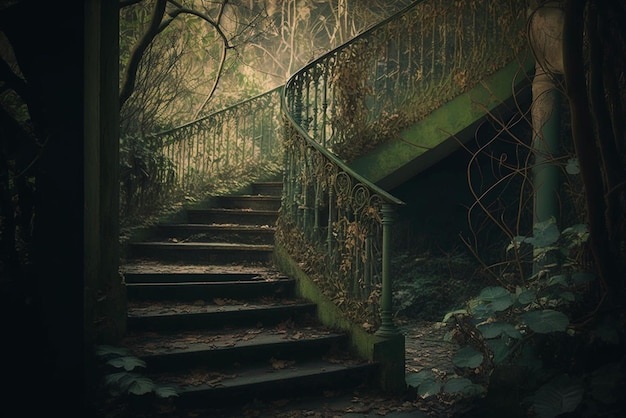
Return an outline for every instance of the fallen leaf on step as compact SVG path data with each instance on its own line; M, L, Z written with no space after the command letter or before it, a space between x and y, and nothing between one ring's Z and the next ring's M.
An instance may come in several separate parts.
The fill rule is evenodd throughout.
M295 361L289 360L279 360L271 357L270 361L272 365L273 369L278 370L284 369L295 364Z

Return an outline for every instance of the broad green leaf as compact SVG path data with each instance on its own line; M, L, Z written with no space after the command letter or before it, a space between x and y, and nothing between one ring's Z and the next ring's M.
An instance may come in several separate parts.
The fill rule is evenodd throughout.
M505 341L501 339L493 339L486 341L493 354L493 362L496 364L500 364L504 360L505 360L509 352L509 348Z
M499 286L494 286L485 288L481 291L477 299L482 301L487 302L489 308L495 312L503 311L505 310L514 304L515 299L514 295L504 288Z
M155 394L160 398L178 397L179 395L177 391L174 387L166 386L158 386L154 388L154 390Z
M518 296L518 302L523 305L526 305L535 301L537 296L536 297L536 293L533 290L528 289L521 291Z
M155 387L154 381L146 377L140 376L135 378L128 388L127 391L132 394L139 395L143 395L152 392Z
M534 396L532 407L537 416L541 418L552 418L565 413L574 412L582 400L584 392L584 387L581 379L572 379L565 375L562 375L545 384L537 390Z
M541 310L530 311L522 314L520 318L529 328L535 332L540 333L560 332L566 330L569 323L569 319L563 312L547 309L539 311Z
M119 373L115 373L107 374L105 377L105 384L108 385L115 385L122 386L123 384L124 379L129 379L131 374L124 372L117 372Z
M553 244L559 239L560 233L556 224L556 219L553 217L545 221L536 223L533 228L533 235L531 244L539 248L551 246Z
M441 390L442 384L433 380L434 381L427 381L420 384L417 390L418 395L423 398L427 398L434 395L438 394Z
M105 380L108 384L114 385L120 388L122 392L128 392L132 384L143 376L137 373L120 372L114 374L108 375Z
M476 321L481 322L489 318L494 315L494 311L491 304L486 305L484 304L479 304L472 307L471 313Z
M416 373L412 373L408 374L405 378L407 385L413 387L417 387L424 382L428 380L434 380L435 378L434 372L430 369L426 369L420 371Z
M499 337L504 334L516 339L520 339L522 337L521 334L512 324L503 322L494 322L477 326L478 330L482 333L484 337L488 339L495 338Z
M515 300L513 294L508 294L510 295L495 300L490 303L490 306L493 311L498 312L504 311L514 304Z
M483 393L485 390L481 385L475 384L467 378L453 378L448 380L445 384L443 388L444 391L451 394L455 394L457 393L466 395L471 396L477 395Z
M457 367L475 368L480 366L483 360L483 354L472 347L468 346L462 348L455 353L452 358L452 361Z
M485 301L492 301L511 294L509 291L503 287L499 286L493 286L482 289L477 299Z
M117 368L123 368L127 371L131 371L137 367L146 367L146 363L142 360L136 357L132 356L127 356L121 357L111 359L106 363Z

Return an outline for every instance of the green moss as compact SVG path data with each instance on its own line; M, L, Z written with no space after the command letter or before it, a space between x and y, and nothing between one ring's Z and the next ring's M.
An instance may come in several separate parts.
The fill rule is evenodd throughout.
M282 246L276 244L273 256L275 265L284 273L296 279L296 291L297 295L316 304L318 318L323 325L346 332L350 340L350 348L361 357L371 362L377 362L380 366L378 380L379 388L394 393L405 389L405 351L404 336L400 334L392 338L383 338L367 332L359 325L353 323L345 318L338 307L324 295L314 282L303 272Z

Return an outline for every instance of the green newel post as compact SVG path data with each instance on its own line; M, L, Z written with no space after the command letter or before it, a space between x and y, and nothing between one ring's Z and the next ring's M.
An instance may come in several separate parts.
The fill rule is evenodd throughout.
M555 80L563 73L562 37L563 25L563 13L558 3L554 2L540 7L529 13L530 23L529 40L535 55L536 62L532 88L533 99L531 110L533 133L532 151L534 156L534 164L532 171L534 189L533 224L547 221L553 218L558 222L560 215L559 200L559 190L561 186L561 170L557 160L561 152L561 106L562 96ZM536 262L533 266L533 273L538 273L546 262Z
M390 273L390 264L391 230L395 217L394 208L389 204L383 204L382 209L382 223L383 231L382 254L382 284L381 307L381 325L376 333L377 336L388 337L397 336L399 332L392 319L392 281Z
M561 94L555 87L542 91L543 97L537 99L541 104L542 110L541 125L535 128L535 136L533 140L533 151L535 159L532 171L534 190L533 215L533 224L549 221L552 217L558 222L560 218L559 198L559 192L561 185L561 168L556 160L559 156L561 148L560 127L561 114L560 105ZM548 259L533 262L533 274L539 273L543 269L544 265L554 263L550 256Z
M544 122L535 134L533 145L535 160L532 172L533 176L535 189L534 210L534 223L547 221L552 217L558 220L559 210L559 191L561 179L560 168L555 160L560 154L561 143L560 136L560 105L561 93L555 89L551 89L542 93L545 97L541 100L546 113Z

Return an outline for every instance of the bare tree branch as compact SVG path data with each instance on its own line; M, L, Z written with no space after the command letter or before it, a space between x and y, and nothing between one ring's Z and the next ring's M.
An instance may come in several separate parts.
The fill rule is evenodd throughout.
M131 58L127 67L125 73L119 99L119 107L121 108L133 92L135 85L138 67L144 53L148 46L160 31L162 31L161 24L166 8L167 0L157 0L151 22L149 27L131 54Z

